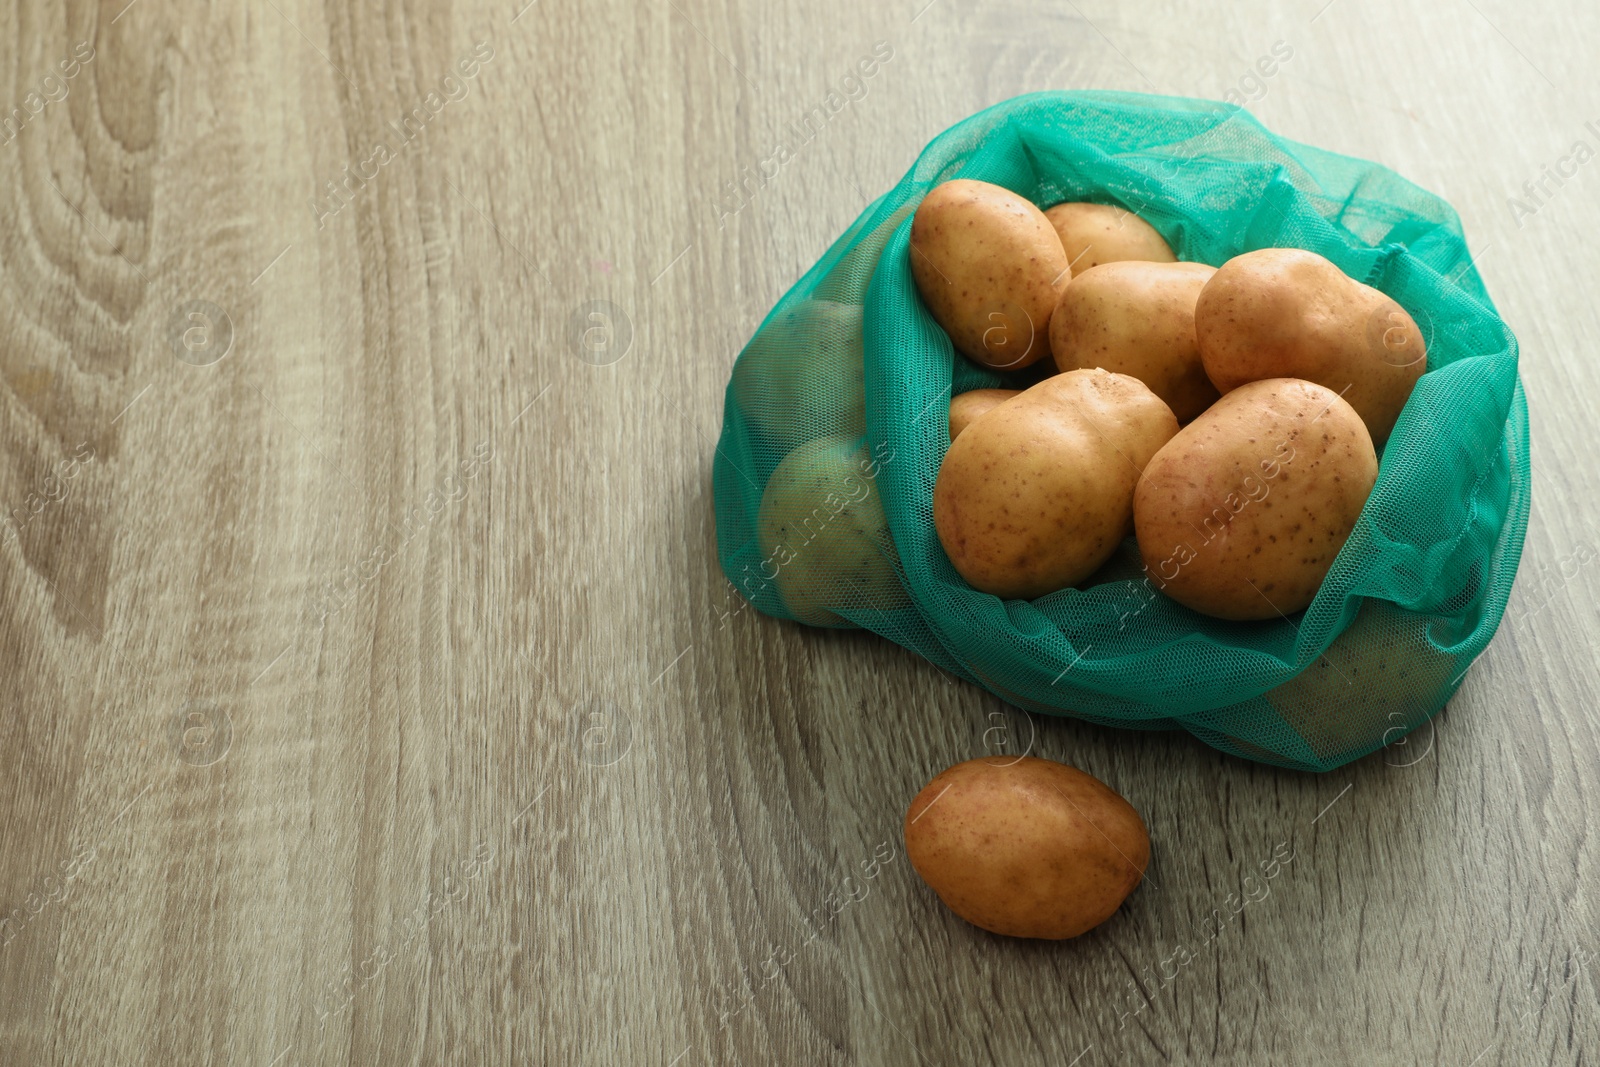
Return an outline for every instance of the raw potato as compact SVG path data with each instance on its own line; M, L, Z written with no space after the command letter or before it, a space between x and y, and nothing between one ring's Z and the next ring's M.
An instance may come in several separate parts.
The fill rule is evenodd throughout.
M1316 382L1340 394L1362 417L1375 444L1385 442L1426 365L1426 343L1414 320L1390 296L1350 278L1323 256L1297 249L1264 249L1238 256L1224 264L1202 291L1195 311L1197 335L1205 370L1223 394L1249 381L1290 376Z
M931 315L949 336L956 350L986 366L998 369L1022 368L1049 354L1048 320L1071 274L1056 233L1039 209L1026 199L1002 187L971 180L953 180L933 188L919 206L912 222L910 260L915 283Z
M1220 397L1201 363L1195 331L1194 313L1198 295L1217 269L1202 264L1129 262L1108 263L1075 273L1052 316L1050 327L1052 354L1060 371L1094 366L1139 378L1167 404L1181 424L1191 421Z
M871 233L861 238L857 245L841 257L830 272L819 281L812 295L817 299L856 304L863 304L868 286L883 249L904 218L912 212L914 205L907 203L897 209ZM852 234L847 234L841 241L849 240Z
M1196 611L1227 620L1258 620L1286 616L1309 606L1357 519L1377 477L1377 462L1371 439L1355 410L1330 390L1310 382L1279 378L1250 383L1232 391L1179 433L1148 462L1135 494L1135 523L1140 551L1152 584L1178 602Z
M1020 394L1020 390L994 389L978 389L959 394L953 398L949 413L949 431L952 442L976 418L1002 403Z
M934 487L934 520L939 539L956 570L976 589L1006 598L1035 598L1083 581L1110 556L1129 529L1134 489L1144 465L1179 429L1167 406L1136 378L1090 368L1053 376L979 417L950 445Z
M785 606L798 621L819 626L854 626L830 609L850 605L885 610L903 607L908 601L894 569L898 560L875 481L881 465L854 438L834 436L806 443L785 457L767 482L757 521L762 560L758 567L759 580L774 582Z
M917 873L956 915L988 931L1009 936L1056 939L1075 937L1109 919L1141 880L1149 859L1149 835L1141 818L1128 802L1096 778L1064 764L1032 757L985 757L956 764L931 780L912 802L903 822L907 855Z
M862 306L808 298L778 314L752 338L733 369L732 389L743 412L759 434L780 451L791 450L806 441L824 435L859 436L864 430L864 386Z
M1171 248L1156 230L1140 217L1121 208L1093 203L1062 203L1051 208L1044 213L1057 233L1074 274L1079 274L1101 264L1122 261L1173 262L1176 258Z
M1437 706L1437 699L1458 675L1455 658L1433 646L1426 637L1427 618L1379 600L1366 600L1349 627L1293 679L1267 692L1265 697L1321 760L1342 760L1360 751L1382 745L1392 748L1384 761L1402 765L1418 761L1432 743L1426 731L1414 741L1405 734L1422 723Z

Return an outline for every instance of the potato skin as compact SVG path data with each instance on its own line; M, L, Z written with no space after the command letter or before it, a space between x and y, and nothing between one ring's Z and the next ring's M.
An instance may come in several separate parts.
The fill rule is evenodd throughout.
M832 270L820 280L812 295L816 300L833 301L849 304L863 304L870 281L883 249L905 217L911 213L915 205L908 203L898 208L871 232L859 237L856 245L837 262Z
M1074 274L1052 316L1050 326L1052 355L1060 371L1094 366L1138 378L1168 405L1180 423L1190 422L1220 397L1202 365L1195 332L1194 311L1200 292L1217 270L1207 265L1190 263L1153 263L1130 261L1107 263Z
M1233 390L1177 435L1148 462L1135 493L1135 524L1140 552L1152 584L1181 604L1216 618L1240 621L1279 618L1309 606L1356 521L1377 477L1377 461L1370 437L1355 410L1327 388L1303 380L1279 378L1250 383Z
M1230 259L1203 288L1195 312L1197 336L1204 368L1223 394L1245 383L1267 378L1294 377L1316 382L1340 394L1362 417L1375 444L1386 441L1426 364L1426 347L1420 328L1398 303L1381 292L1351 279L1324 257L1301 249L1262 249Z
M1148 832L1136 809L1104 783L1070 766L1039 758L990 756L959 763L934 777L911 803L902 825L908 858L918 874L956 915L990 932L1015 937L1063 939L1077 936L1107 920L1141 881L1151 853Z
M1134 488L1145 464L1177 431L1177 423L1167 406L1136 378L1088 368L1050 377L976 419L949 447L934 487L935 530L954 567L974 588L1005 598L1034 598L1082 582L1110 556L1129 529Z
M943 183L930 191L916 210L911 229L910 265L918 289L933 318L948 333L957 352L994 369L1018 369L1049 355L1048 322L1060 293L1070 278L1067 260L1053 228L1034 204L1013 192L989 183L961 179Z
M1385 761L1402 765L1419 759L1429 746L1425 738L1412 748L1401 736L1421 723L1433 708L1435 699L1456 676L1455 658L1431 646L1424 635L1425 623L1383 600L1366 600L1348 628L1294 678L1263 694L1287 723L1297 731L1321 760L1339 759L1379 743L1393 745L1396 752Z
M1069 202L1052 206L1045 214L1058 236L1075 275L1105 263L1124 261L1171 262L1176 260L1173 250L1152 226L1137 215L1118 207L1086 202Z
M898 560L875 480L880 464L852 437L832 436L805 443L785 457L767 481L758 515L758 532L762 558L758 579L773 581L785 606L798 621L817 626L849 627L854 625L829 609L849 601L887 611L909 602L894 567Z
M1021 390L995 389L978 389L956 395L952 400L949 413L949 430L952 442L976 418L1002 403L1020 394Z
M820 435L856 436L865 431L862 306L808 298L778 314L752 339L732 371L733 390L744 414L762 437L787 452Z

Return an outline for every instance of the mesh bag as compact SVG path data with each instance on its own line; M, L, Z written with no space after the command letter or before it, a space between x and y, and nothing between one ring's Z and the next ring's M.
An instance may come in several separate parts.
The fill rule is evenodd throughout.
M935 138L902 181L870 207L774 307L734 365L713 471L719 556L727 577L760 612L813 625L866 627L1024 709L1133 729L1185 729L1217 749L1280 766L1326 771L1395 741L1440 710L1500 622L1520 557L1529 507L1528 413L1517 372L1517 347L1474 271L1457 216L1448 204L1380 166L1281 139L1238 108L1216 102L1109 92L1029 94L982 111ZM1428 365L1382 454L1376 487L1311 606L1292 618L1238 624L1202 616L1163 596L1146 579L1132 538L1085 584L1031 601L1003 600L970 588L945 556L932 524L932 488L947 446L950 396L978 387L1026 387L1028 371L1005 378L957 355L918 297L908 262L909 216L932 186L959 176L1003 185L1044 208L1063 201L1096 201L1133 210L1158 229L1182 259L1217 265L1249 249L1293 246L1315 251L1407 308L1427 338Z

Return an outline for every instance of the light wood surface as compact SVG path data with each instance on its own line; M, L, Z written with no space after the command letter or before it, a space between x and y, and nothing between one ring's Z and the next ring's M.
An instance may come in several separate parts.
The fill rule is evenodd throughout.
M303 0L15 2L0 7L0 116L26 116L0 135L0 500L10 518L0 536L0 1062L7 1064L1440 1064L1592 1064L1600 1053L1596 670L1600 476L1594 465L1600 165L1561 163L1579 139L1600 151L1595 6L1487 0L977 3L488 2L311 4ZM710 469L729 367L766 310L937 132L979 108L1024 91L1077 86L1242 97L1279 133L1387 163L1457 205L1491 291L1520 339L1533 415L1537 500L1519 583L1500 633L1436 725L1326 777L1281 772L1221 756L1189 738L1028 719L881 639L781 625L741 606L715 562ZM1068 944L1008 943L956 921L908 869L898 835L905 804L934 772L995 745L999 724L1124 793L1149 822L1155 854L1146 885L1100 930ZM881 41L894 53L747 205L723 197ZM1208 945L1194 930L1281 846L1294 856ZM1269 79L1248 76L1280 40L1294 53Z

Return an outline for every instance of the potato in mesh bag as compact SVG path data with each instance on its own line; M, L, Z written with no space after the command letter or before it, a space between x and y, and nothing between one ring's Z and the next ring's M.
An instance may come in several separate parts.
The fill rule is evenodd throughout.
M1396 742L1430 716L1458 671L1454 657L1430 646L1425 635L1425 617L1403 611L1383 601L1367 600L1350 626L1300 674L1265 694L1266 699L1322 760L1339 763L1362 751Z
M769 479L759 508L758 527L762 558L758 568L761 579L774 582L785 607L798 621L821 626L851 626L836 611L855 607L886 611L905 606L908 600L896 571L897 559L875 480L885 457L874 455L853 437L832 435L803 444L785 457Z
M733 385L742 410L767 446L781 452L790 451L809 440L828 435L859 436L864 430L862 306L808 298L777 314L752 339L733 369Z

